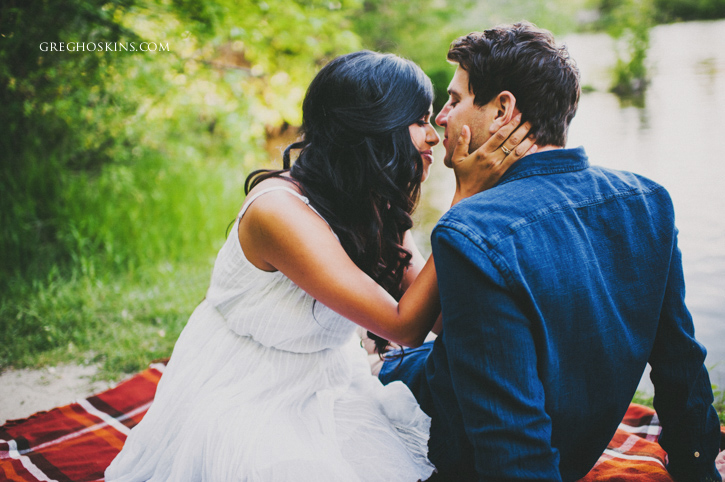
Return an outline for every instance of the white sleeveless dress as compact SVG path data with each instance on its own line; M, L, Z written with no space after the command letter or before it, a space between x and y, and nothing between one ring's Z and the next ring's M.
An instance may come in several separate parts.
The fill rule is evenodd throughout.
M356 325L315 300L280 272L260 271L245 258L237 236L238 222L255 197L248 199L217 258L206 298L194 311L179 338L148 413L131 432L123 448L105 472L106 481L247 481L251 482L304 481L350 482L355 481L414 481L427 479L435 469L426 458L430 419L422 412L410 390L399 381L384 386L371 374L365 353L354 333ZM281 185L258 193L280 188L289 192L309 205L307 198Z

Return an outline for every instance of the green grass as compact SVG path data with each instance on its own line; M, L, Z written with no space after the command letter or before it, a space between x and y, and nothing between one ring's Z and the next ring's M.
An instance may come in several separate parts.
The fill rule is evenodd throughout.
M109 164L97 173L66 173L62 185L62 200L58 208L55 240L48 250L53 255L44 257L39 254L36 268L22 273L0 273L0 369L54 365L65 362L99 364L101 378L114 379L142 369L155 359L168 357L180 332L194 308L205 297L215 254L224 241L227 227L243 201L244 162L208 158L194 152L180 153L167 151L165 157L158 153L139 157L128 163Z
M124 374L139 371L156 359L168 357L180 332L194 308L204 298L212 267L210 262L178 266L163 264L133 275L123 274L108 277L105 281L82 275L63 278L56 273L50 275L47 280L15 284L11 292L0 301L0 329L5 339L0 346L0 367L34 367L69 362L83 364L99 364L101 368L99 376L106 379L118 379Z
M718 413L721 425L725 425L725 390L721 389L714 385L713 384L713 389L715 400L713 405Z

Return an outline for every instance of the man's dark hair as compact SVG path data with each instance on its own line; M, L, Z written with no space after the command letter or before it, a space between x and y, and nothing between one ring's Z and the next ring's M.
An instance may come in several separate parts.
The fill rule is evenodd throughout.
M469 74L469 89L475 95L475 105L483 106L495 98L501 91L509 91L516 97L517 105L522 114L523 120L528 120L533 126L531 132L536 138L539 145L565 146L568 127L576 112L580 92L579 71L565 46L556 46L552 33L525 22L502 26L481 32L475 32L459 38L452 43L448 53L448 60L457 64Z

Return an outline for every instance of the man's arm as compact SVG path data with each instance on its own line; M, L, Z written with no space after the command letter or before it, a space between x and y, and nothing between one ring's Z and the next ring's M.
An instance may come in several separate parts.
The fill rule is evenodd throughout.
M515 301L501 274L492 266L487 254L460 232L443 226L437 226L432 239L436 262L444 321L442 335L448 356L452 383L462 414L467 437L473 446L476 471L480 480L513 481L560 481L558 452L551 445L551 422L544 408L544 391L537 373L537 356L529 321Z
M659 443L668 454L668 471L679 482L722 481L713 463L718 453L720 437L720 426L716 411L712 406L713 395L707 370L704 365L705 349L695 340L693 322L684 302L685 290L681 254L677 246L675 229L672 256L663 306L654 347L650 357L651 377L655 390L654 405L662 426Z

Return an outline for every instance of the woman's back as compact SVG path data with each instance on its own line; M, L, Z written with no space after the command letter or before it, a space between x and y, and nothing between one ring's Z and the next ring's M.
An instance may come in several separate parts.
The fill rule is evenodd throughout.
M246 258L237 235L238 225L244 212L255 200L256 196L251 196L233 226L230 236L218 254L206 298L224 317L230 329L239 335L251 337L262 345L292 352L309 353L340 346L348 340L355 329L356 325L315 300L279 271L264 271L256 267ZM263 195L272 190L286 192L308 204L308 199L288 187L278 185L260 190L256 194Z

